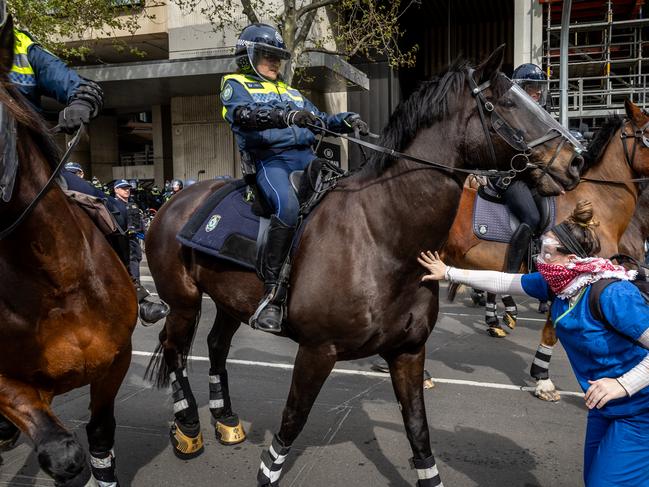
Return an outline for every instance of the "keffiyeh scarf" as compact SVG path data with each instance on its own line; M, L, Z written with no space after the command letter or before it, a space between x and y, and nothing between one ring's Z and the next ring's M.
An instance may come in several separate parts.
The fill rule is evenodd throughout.
M601 279L612 278L623 280L634 280L638 272L626 270L623 266L613 264L610 260L596 257L589 258L579 258L565 265L557 265L553 264L537 263L537 268L551 289L559 298L566 299L573 297L583 288Z

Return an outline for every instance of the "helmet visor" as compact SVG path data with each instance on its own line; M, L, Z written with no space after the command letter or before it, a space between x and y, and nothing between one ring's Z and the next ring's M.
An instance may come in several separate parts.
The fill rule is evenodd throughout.
M544 80L512 80L517 84L537 103L544 108L546 106L548 89L548 82Z
M290 59L290 54L287 50L264 44L256 43L247 47L247 51L250 64L258 76L268 81L275 81L284 77L288 63Z

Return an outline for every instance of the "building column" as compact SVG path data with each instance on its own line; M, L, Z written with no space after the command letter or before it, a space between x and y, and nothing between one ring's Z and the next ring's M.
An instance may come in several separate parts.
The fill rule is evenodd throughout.
M539 0L514 0L514 68L524 63L533 63L541 66L542 60L543 22L543 16L542 7Z
M171 111L169 105L154 105L152 108L152 132L154 163L154 176L156 185L163 187L165 180L170 180L173 176L173 162L172 141L171 118Z
M106 183L114 179L113 170L113 166L119 166L119 156L117 126L117 116L101 116L94 119L90 125L90 144L91 176L97 177L102 183Z

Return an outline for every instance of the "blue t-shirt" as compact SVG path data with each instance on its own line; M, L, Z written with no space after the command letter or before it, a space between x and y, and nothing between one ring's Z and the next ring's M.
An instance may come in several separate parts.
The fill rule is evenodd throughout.
M649 328L649 307L636 287L630 281L617 281L606 287L600 297L600 307L610 325L597 321L590 312L589 301L590 286L585 287L571 309L567 299L554 298L551 309L551 315L558 337L567 353L574 372L584 392L590 387L588 380L595 380L603 378L617 378L630 370L646 357L649 351L635 341ZM633 415L649 410L649 387L645 387L632 396L610 401L599 412L608 417L619 417ZM549 286L540 273L532 273L522 276L522 287L527 294L542 301L550 299Z

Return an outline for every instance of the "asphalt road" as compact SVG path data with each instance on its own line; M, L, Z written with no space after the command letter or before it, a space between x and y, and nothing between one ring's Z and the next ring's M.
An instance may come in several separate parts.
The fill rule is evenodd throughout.
M426 367L436 380L436 387L425 392L432 446L445 487L498 486L581 486L582 451L586 410L563 350L558 345L550 371L559 389L566 392L559 403L540 402L524 387L533 385L528 373L544 321L532 301L519 299L521 316L517 329L505 339L492 339L485 334L481 309L470 307L468 297L462 294L454 305L442 301L440 319L428 342ZM157 341L160 325L149 328L138 326L134 336L134 358L118 398L116 452L121 486L255 486L260 454L278 429L290 382L292 361L297 348L293 342L242 327L233 342L229 372L232 400L248 434L248 441L233 447L224 447L216 441L208 407L208 370L206 336L216 313L212 302L206 298L189 370L190 378L200 409L202 428L206 444L204 454L191 461L179 461L172 453L168 439L168 427L173 416L169 390L157 390L143 380L144 370ZM415 486L416 474L409 466L410 450L388 375L370 372L371 358L360 361L339 363L319 396L305 428L295 444L284 468L281 486ZM14 450L2 454L0 485L21 486L50 486L54 484L39 468L30 443L23 436ZM88 389L81 389L55 399L55 411L85 444L85 423L88 419ZM144 269L144 284L153 291L153 284Z

